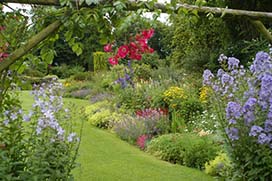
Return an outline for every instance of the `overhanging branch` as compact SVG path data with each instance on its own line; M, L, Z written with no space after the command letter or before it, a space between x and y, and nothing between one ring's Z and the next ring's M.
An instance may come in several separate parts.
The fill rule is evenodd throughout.
M172 7L169 7L166 5L162 3L155 3L153 7L149 7L144 4L143 2L141 6L141 1L129 0L126 2L127 8L127 10L136 10L140 8L144 8L149 10L152 11L158 10L158 9L166 13L170 11L174 12L178 12L178 10L182 8L190 11L195 10L196 10L200 13L212 13L216 15L222 15L243 16L248 17L254 19L258 19L263 18L272 20L272 13L268 12L251 11L234 9L223 8L213 7L201 6L201 7L193 5L183 4L177 4L176 8ZM13 3L30 4L45 5L60 6L60 4L59 0L1 0L1 2L9 3ZM107 0L103 0L99 3L104 4L110 1ZM72 3L75 4L79 1L77 0L71 0ZM83 7L87 7L89 6L85 4L84 3ZM92 5L88 7L95 7Z
M45 39L52 33L56 31L60 26L62 24L60 20L57 20L45 28L37 34L30 38L27 42L27 43L22 46L14 51L9 57L0 62L0 72L7 68L17 60L28 53L28 51L29 51Z

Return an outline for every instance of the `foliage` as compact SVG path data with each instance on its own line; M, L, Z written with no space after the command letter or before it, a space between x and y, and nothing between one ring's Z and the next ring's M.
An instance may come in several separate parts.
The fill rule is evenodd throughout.
M111 127L114 122L118 122L121 118L122 116L119 114L113 111L113 108L110 102L106 100L99 102L97 102L89 106L87 106L85 111L88 116L88 121L93 125L100 128L107 128Z
M94 68L93 69L94 71L107 70L108 68L107 58L108 58L107 54L103 52L94 52L93 55L93 64Z
M239 60L233 57L229 57L221 56L219 59L224 69L219 69L216 76L212 74L209 70L205 70L203 76L203 83L212 87L214 94L214 107L217 111L217 116L219 119L219 124L227 145L229 153L234 165L234 178L238 179L255 180L257 179L270 180L272 176L270 172L272 160L270 156L271 154L271 108L271 73L271 55L265 52L258 52L249 70L244 69L244 67L239 65Z
M149 81L142 81L135 84L135 88L129 87L125 89L117 89L115 90L117 94L116 101L118 105L122 108L127 110L133 112L140 109L151 108L160 108L165 107L165 103L163 100L163 93L165 90L168 84L168 82L153 81L151 78Z
M93 74L90 72L79 72L75 74L70 77L70 80L79 81L89 81L93 79Z
M170 108L175 109L180 102L184 101L187 97L185 94L184 90L182 88L175 86L169 88L163 93L164 99L164 100Z
M225 178L226 179L231 173L231 163L229 158L226 153L220 153L219 155L215 157L215 159L210 161L206 163L205 164L205 173L206 173L212 176L217 176L221 178Z
M160 136L151 140L147 147L147 151L153 155L163 160L172 162L173 163L177 163L183 165L200 169L204 169L204 164L208 161L214 159L218 150L218 146L211 142L213 141L208 137L201 137L191 134L168 134Z
M56 83L48 84L44 83L33 91L35 101L33 105L33 109L26 113L24 113L17 98L11 93L5 98L4 103L5 106L1 108L0 120L1 120L0 126L1 130L0 137L0 142L2 146L0 150L1 159L0 166L0 174L1 180L23 180L27 179L36 180L34 179L42 180L51 179L55 180L62 179L72 179L73 177L71 171L76 165L75 161L80 143L79 138L75 132L74 127L79 125L74 121L77 119L81 119L81 116L75 116L79 110L74 108L70 110L64 107L63 106L62 98L60 94L62 92L60 83ZM48 88L46 91L44 87Z
M145 125L144 122L140 121L137 119L133 117L129 116L123 116L123 117L120 121L115 123L113 127L113 131L123 140L127 141L131 143L135 143L136 141L140 136L145 134L147 130Z
M196 16L192 16L179 14L179 15L172 18L174 35L172 41L172 46L173 50L171 55L172 61L175 64L186 69L188 72L195 71L203 70L204 67L208 68L213 69L217 66L216 61L218 53L226 52L228 45L230 41L230 36L227 28L225 23L222 19L218 18L214 18L210 19L202 17L201 19Z
M113 127L114 132L122 139L128 141L132 143L136 142L140 136L145 135L151 138L151 137L169 132L169 124L170 126L169 120L167 116L162 110L158 109L159 110L153 109L147 109L139 111L136 112L137 117L126 116L118 122L115 123Z
M140 79L141 81L141 79L147 81L151 78L151 70L152 72L150 65L144 64L140 64L142 65L135 66L134 74L135 74L136 79Z
M84 71L84 68L80 66L69 66L65 64L61 64L63 65L56 66L52 66L50 69L50 73L58 76L58 77L63 79L64 78L69 78L71 76Z

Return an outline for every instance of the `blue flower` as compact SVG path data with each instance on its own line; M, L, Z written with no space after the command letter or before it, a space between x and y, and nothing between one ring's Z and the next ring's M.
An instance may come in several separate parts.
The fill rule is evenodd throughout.
M251 128L249 135L250 136L256 136L263 131L263 128L259 126L253 125Z
M268 132L272 132L272 119L269 119L265 121L265 130L268 134Z
M261 144L269 144L271 140L271 137L270 137L264 133L261 133L258 137L258 143Z
M240 61L237 59L233 57L229 57L228 60L228 69L231 70L232 70L239 67L239 65Z
M203 78L203 84L206 85L210 85L211 84L211 80L214 76L211 72L210 70L206 69L205 71L204 69Z
M226 115L227 119L234 118L238 119L241 115L241 107L239 103L233 102L229 102L226 109Z
M228 136L230 140L234 141L239 139L239 130L237 128L231 127L232 128L227 128L225 129Z

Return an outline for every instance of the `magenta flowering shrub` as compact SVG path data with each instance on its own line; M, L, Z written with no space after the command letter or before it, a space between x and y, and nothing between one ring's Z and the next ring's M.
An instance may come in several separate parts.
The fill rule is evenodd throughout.
M203 84L212 87L215 95L213 101L214 107L217 111L220 126L225 136L227 145L229 146L229 152L235 165L235 171L234 176L236 179L247 180L272 180L271 163L272 165L272 79L272 62L271 55L265 52L258 52L249 70L239 65L239 60L233 57L220 56L219 60L222 65L223 69L218 69L216 76L209 70L205 70L203 76Z

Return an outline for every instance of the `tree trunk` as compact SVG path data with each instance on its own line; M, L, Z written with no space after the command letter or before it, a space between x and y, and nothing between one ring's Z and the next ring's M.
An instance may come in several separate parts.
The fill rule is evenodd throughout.
M29 51L45 39L52 33L56 31L60 26L62 24L60 20L57 20L45 28L40 32L29 39L24 45L17 49L7 58L0 62L0 73L5 69L7 68L17 60L28 53L28 51Z

